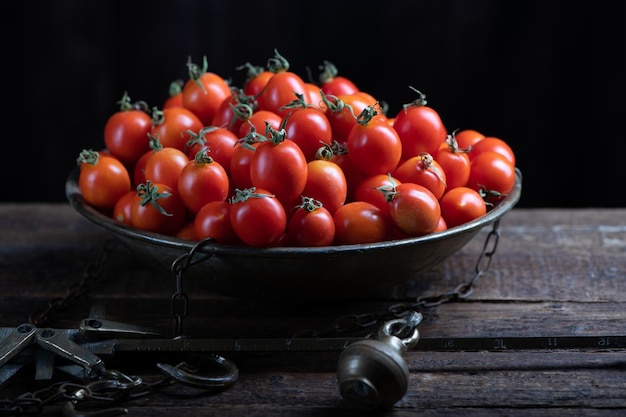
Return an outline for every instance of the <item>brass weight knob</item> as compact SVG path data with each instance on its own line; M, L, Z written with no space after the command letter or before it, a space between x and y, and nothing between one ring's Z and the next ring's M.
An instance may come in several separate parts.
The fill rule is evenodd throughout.
M394 327L400 325L407 326L407 319L397 319L386 323L380 328L377 339L365 339L350 344L340 355L337 367L337 377L342 397L353 407L361 409L370 409L391 407L404 396L408 388L409 376L409 370L403 356L407 349L416 344L419 338L418 329L414 328L411 335L403 340L391 334ZM413 319L413 328L422 319L418 312L419 317Z

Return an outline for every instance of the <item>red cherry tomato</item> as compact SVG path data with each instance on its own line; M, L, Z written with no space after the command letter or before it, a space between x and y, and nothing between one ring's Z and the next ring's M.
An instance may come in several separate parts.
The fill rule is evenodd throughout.
M286 133L286 137L293 141L299 146L308 161L314 160L318 149L326 144L331 144L332 140L332 128L324 111L315 107L309 106L295 109L290 112L285 118L282 125Z
M195 235L194 226L193 222L189 221L183 224L179 230L175 233L174 237L181 239L189 240L192 241L196 241L198 240Z
M182 88L184 85L184 80L178 79L170 83L169 92L168 96L163 103L162 108L163 109L174 107L178 107L179 108L184 107L182 97Z
M136 162L133 168L133 175L132 180L133 188L140 184L144 183L146 179L145 176L145 165L148 158L154 151L151 149L143 154Z
M334 162L320 159L307 162L307 180L302 194L310 198L317 200L332 214L338 208L346 202L348 187L346 178L341 167Z
M289 64L287 60L275 51L275 56L269 60L268 66L274 74L267 82L261 94L258 99L259 109L272 111L284 118L290 110L282 107L297 99L298 95L302 95L305 101L310 104L309 99L308 90L302 78L297 74L289 70Z
M469 178L467 184L468 187L484 193L490 197L487 201L492 202L509 193L514 188L516 176L515 168L505 156L493 151L488 151L482 153L471 159Z
M385 193L387 196L389 215L395 225L400 231L408 236L420 236L428 234L434 231L438 226L441 215L441 211L439 203L437 199L433 193L425 187L418 184L408 182L397 185L394 190Z
M104 143L109 152L127 166L132 166L149 148L148 134L151 130L151 126L152 120L146 109L141 107L141 102L134 105L131 104L129 96L125 93L119 103L121 108L109 117L105 123L104 132Z
M376 174L365 178L355 186L354 195L355 200L368 202L375 205L388 215L388 204L385 195L381 191L381 189L392 189L401 183L398 179L388 174Z
M348 136L346 145L349 157L351 161L358 170L366 176L378 174L386 174L394 171L401 158L402 152L402 145L401 140L394 128L390 126L386 122L379 119L374 118L369 120L365 119L354 126Z
M318 201L308 197L303 197L302 201L302 205L298 206L296 210L290 218L287 229L287 244L300 247L314 247L329 246L333 244L335 236L335 225L333 215Z
M240 138L228 129L221 127L209 126L202 129L188 141L185 148L185 152L190 160L195 158L197 152L207 147L209 151L209 155L217 162L229 173L231 161L235 146Z
M182 150L171 147L160 147L157 140L153 142L154 150L145 161L144 172L145 178L153 183L158 183L167 185L173 189L177 189L180 173L190 160Z
M471 150L468 154L470 160L474 158L480 154L485 152L492 151L500 154L506 157L506 158L514 167L516 163L515 154L510 145L500 138L496 137L490 137L488 136L475 142Z
M204 125L197 116L188 109L184 108L172 108L160 110L154 108L152 115L152 125L150 135L158 139L163 147L171 147L184 150L187 142L191 137L188 132L198 132Z
M227 201L213 201L204 205L196 214L194 218L194 234L197 240L208 238L213 238L216 242L226 244L241 244L241 241L236 234L232 226L230 218L230 212L231 204Z
M145 183L138 186L136 195L131 203L131 224L134 228L147 231L171 236L175 235L185 222L187 212L183 202L175 189L164 184L153 183L149 180Z
M465 151L471 150L474 144L486 136L479 131L472 129L464 129L453 133L454 138L456 141L459 149Z
M231 186L237 188L244 189L254 187L250 176L250 164L256 149L261 144L252 140L248 141L244 137L243 140L235 145L231 159L230 170Z
M249 188L251 189L237 190L234 196L231 200L230 218L233 229L239 238L246 244L253 247L259 247L274 246L282 238L286 231L287 219L284 207L269 191L261 188Z
M375 100L367 98L366 95L359 93L337 96L323 96L326 114L332 127L333 139L341 143L345 143L352 128L356 125L358 116L369 106L375 106ZM386 118L380 114L375 114L374 118L386 120Z
M429 189L435 196L438 200L444 194L447 184L447 178L445 172L439 163L433 159L431 155L427 153L423 153L410 158L399 165L392 174L401 182L409 182L421 185Z
M184 166L179 175L177 188L181 198L190 212L196 213L206 204L212 201L225 201L229 193L229 178L227 173L220 163L213 160L209 155L207 147L196 154L195 158L191 160Z
M338 75L338 71L334 64L328 61L324 61L323 66L321 66L322 72L319 77L321 88L324 94L328 96L330 95L337 96L354 94L360 91L353 81L346 77Z
M267 190L274 195L286 208L299 201L307 180L307 163L306 158L297 144L284 136L284 132L272 130L268 139L257 146L250 162L250 176L253 186Z
M213 118L223 101L231 95L230 85L219 75L211 72L207 72L208 66L206 57L204 57L202 68L190 62L188 63L189 75L189 79L186 81L182 91L183 106L195 114L204 126L211 125Z
M134 197L136 193L136 190L130 190L120 198L115 205L111 216L113 219L121 223L131 226L131 204Z
M443 170L446 176L446 184L448 189L465 186L469 177L470 165L470 160L467 152L459 149L456 142L450 134L444 143L442 144L437 152L434 156L434 158L439 164Z
M253 97L258 97L261 93L267 82L275 73L260 66L255 66L250 63L246 63L243 65L236 68L239 70L247 69L246 77L243 83L243 91L245 95Z
M424 152L434 155L445 140L447 136L447 131L441 118L437 111L430 107L426 106L425 96L420 92L416 90L420 96L415 101L406 105L396 115L393 125L402 142L402 158L405 160Z
M239 133L239 138L242 138L249 134L254 129L254 131L261 135L265 135L268 124L273 129L280 130L283 118L276 113L266 110L257 110L240 126Z
M449 228L461 225L478 218L486 213L486 205L484 200L477 190L466 187L458 187L448 190L440 200L441 214L446 224Z
M233 133L238 134L242 124L252 115L256 107L256 102L253 97L243 95L243 90L233 87L231 95L223 101L217 110L210 125L227 129Z
M84 200L90 205L99 210L106 211L112 210L117 202L124 194L130 190L131 184L129 172L123 164L115 157L102 152L90 150L83 150L77 159L77 163L79 166L78 187Z
M337 209L333 215L335 226L335 244L359 244L380 242L386 239L390 232L391 227L387 217L380 209L371 203L360 201L355 201L343 205Z

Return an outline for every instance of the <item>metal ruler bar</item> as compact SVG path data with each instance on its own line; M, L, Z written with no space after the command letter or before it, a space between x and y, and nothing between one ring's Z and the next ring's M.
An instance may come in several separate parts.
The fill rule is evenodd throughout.
M84 344L86 348L97 354L112 354L116 352L289 352L341 351L352 343L364 339L360 338L217 338L213 339L201 338L180 338L178 339L124 339L108 340ZM544 349L626 349L626 335L608 335L601 336L501 337L452 337L448 338L432 337L422 337L411 350L416 351L444 351L509 350Z

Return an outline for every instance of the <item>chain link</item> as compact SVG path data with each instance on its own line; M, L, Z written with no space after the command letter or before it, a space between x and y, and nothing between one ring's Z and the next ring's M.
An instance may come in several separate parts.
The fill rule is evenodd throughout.
M175 276L176 280L176 290L171 297L171 309L174 320L174 333L175 337L181 336L183 332L183 320L186 316L188 312L189 298L183 289L184 277L184 272L191 266L204 261L212 256L212 253L205 253L200 257L196 255L206 244L214 242L214 238L205 238L194 245L189 252L182 255L175 259L171 265L171 269Z
M386 312L379 314L366 313L362 314L350 314L336 318L329 327L321 330L308 329L296 333L293 337L318 337L340 333L349 333L361 331L391 319L403 317L416 311L433 308L445 303L467 299L472 293L476 281L488 272L500 238L499 218L493 224L485 239L484 245L475 265L473 277L468 281L459 285L451 291L437 295L420 297L413 303L397 303L389 306Z
M114 239L108 239L103 245L101 249L97 254L92 262L87 265L83 272L82 280L74 283L69 286L64 297L57 297L50 300L46 308L29 313L28 321L36 327L45 325L52 314L65 309L68 305L84 296L86 292L88 284L95 281L101 276L109 256L113 252L117 246L117 241Z

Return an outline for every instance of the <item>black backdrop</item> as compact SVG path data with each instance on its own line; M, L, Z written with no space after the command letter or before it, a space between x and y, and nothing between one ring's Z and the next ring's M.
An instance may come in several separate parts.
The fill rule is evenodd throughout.
M64 183L81 149L103 147L102 128L125 89L133 99L158 105L166 98L170 81L187 77L187 59L200 63L206 55L210 70L240 84L243 73L234 69L245 62L264 66L275 48L290 61L292 70L304 75L308 66L316 75L323 60L333 61L341 74L350 77L362 89L389 103L392 114L414 98L410 85L426 93L429 105L437 109L449 130L470 128L507 140L515 150L524 180L520 207L597 207L626 206L625 140L624 125L626 89L626 2L570 0L505 0L270 1L185 0L181 1L122 0L44 1L21 0L2 3L4 90L2 170L4 182L2 201L65 201Z

